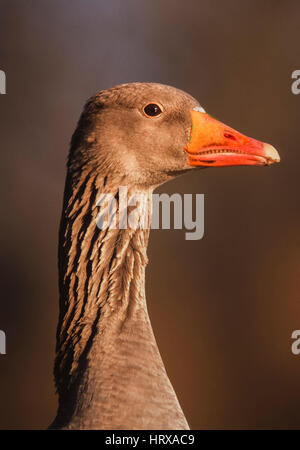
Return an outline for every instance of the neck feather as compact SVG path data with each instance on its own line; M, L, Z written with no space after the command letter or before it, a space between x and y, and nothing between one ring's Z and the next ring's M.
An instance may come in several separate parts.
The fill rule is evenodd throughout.
M67 176L60 231L59 258L60 313L57 334L57 352L55 366L55 376L59 399L58 414L52 426L69 428L136 429L150 428L154 429L187 428L187 424L165 370L155 341L147 311L145 295L145 274L149 228L101 229L96 225L99 212L97 201L100 194L107 193L112 194L116 200L117 214L121 214L118 190L123 181L99 177L90 172L83 173L75 179ZM151 191L146 189L143 193L151 205ZM139 190L131 188L127 194L140 194Z

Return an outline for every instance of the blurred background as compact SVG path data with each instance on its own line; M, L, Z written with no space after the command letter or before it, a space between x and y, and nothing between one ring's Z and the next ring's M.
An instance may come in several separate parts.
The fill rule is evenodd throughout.
M0 0L0 67L7 75L7 95L0 95L1 195L1 284L0 327L7 335L7 355L0 355L0 428L46 428L55 416L57 402L52 375L58 307L57 269L57 239L69 142L85 100L96 91L121 83L135 81L154 81L176 86L195 96L210 114L248 135L273 144L279 151L283 162L275 167L241 167L207 170L179 178L160 188L160 192L205 193L205 237L199 241L185 241L185 231L152 231L149 250L150 261L147 273L147 300L154 330L166 368L191 428L300 428L300 357L291 353L291 331L300 328L299 280L300 276L300 214L299 203L300 149L299 123L300 97L291 93L292 71L299 69L300 1L218 0L110 0Z

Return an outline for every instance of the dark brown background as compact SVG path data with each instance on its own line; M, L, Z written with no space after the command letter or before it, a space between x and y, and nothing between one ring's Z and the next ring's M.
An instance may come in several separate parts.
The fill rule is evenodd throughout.
M7 95L0 96L1 188L1 282L0 327L7 335L7 356L0 356L0 428L45 428L55 416L56 402L52 376L58 302L56 261L58 224L60 215L68 144L84 102L95 91L128 81L156 81L176 86L194 95L211 114L244 133L275 145L281 154L282 164L269 168L243 167L207 170L180 178L161 188L160 192L205 193L205 238L196 242L184 240L184 231L153 231L149 250L150 262L147 275L147 297L154 329L167 370L192 428L223 428L300 427L300 358L291 353L291 332L300 328L299 279L300 219L299 200L300 151L299 122L300 97L291 93L291 72L300 68L300 1L144 0L0 0L0 68L7 74Z

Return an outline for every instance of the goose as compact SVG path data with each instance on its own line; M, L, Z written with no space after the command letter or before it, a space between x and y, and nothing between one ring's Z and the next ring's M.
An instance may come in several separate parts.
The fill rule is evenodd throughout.
M58 264L59 272L59 314L54 375L59 400L57 415L49 428L56 429L152 430L188 430L189 426L167 374L158 349L147 310L145 291L145 275L149 227L99 227L99 196L105 194L112 195L116 202L115 216L121 214L119 186L126 186L128 196L142 194L150 206L152 192L158 186L179 175L204 168L240 165L261 166L279 162L279 155L273 146L245 136L211 117L192 96L176 88L156 83L128 83L101 91L87 101L71 140L67 171L59 236ZM151 208L139 214L152 214Z

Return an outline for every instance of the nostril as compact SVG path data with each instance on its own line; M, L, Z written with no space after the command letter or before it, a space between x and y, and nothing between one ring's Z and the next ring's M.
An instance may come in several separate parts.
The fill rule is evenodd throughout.
M237 140L235 136L232 134L228 132L224 132L224 137L228 139L234 140L235 141Z

